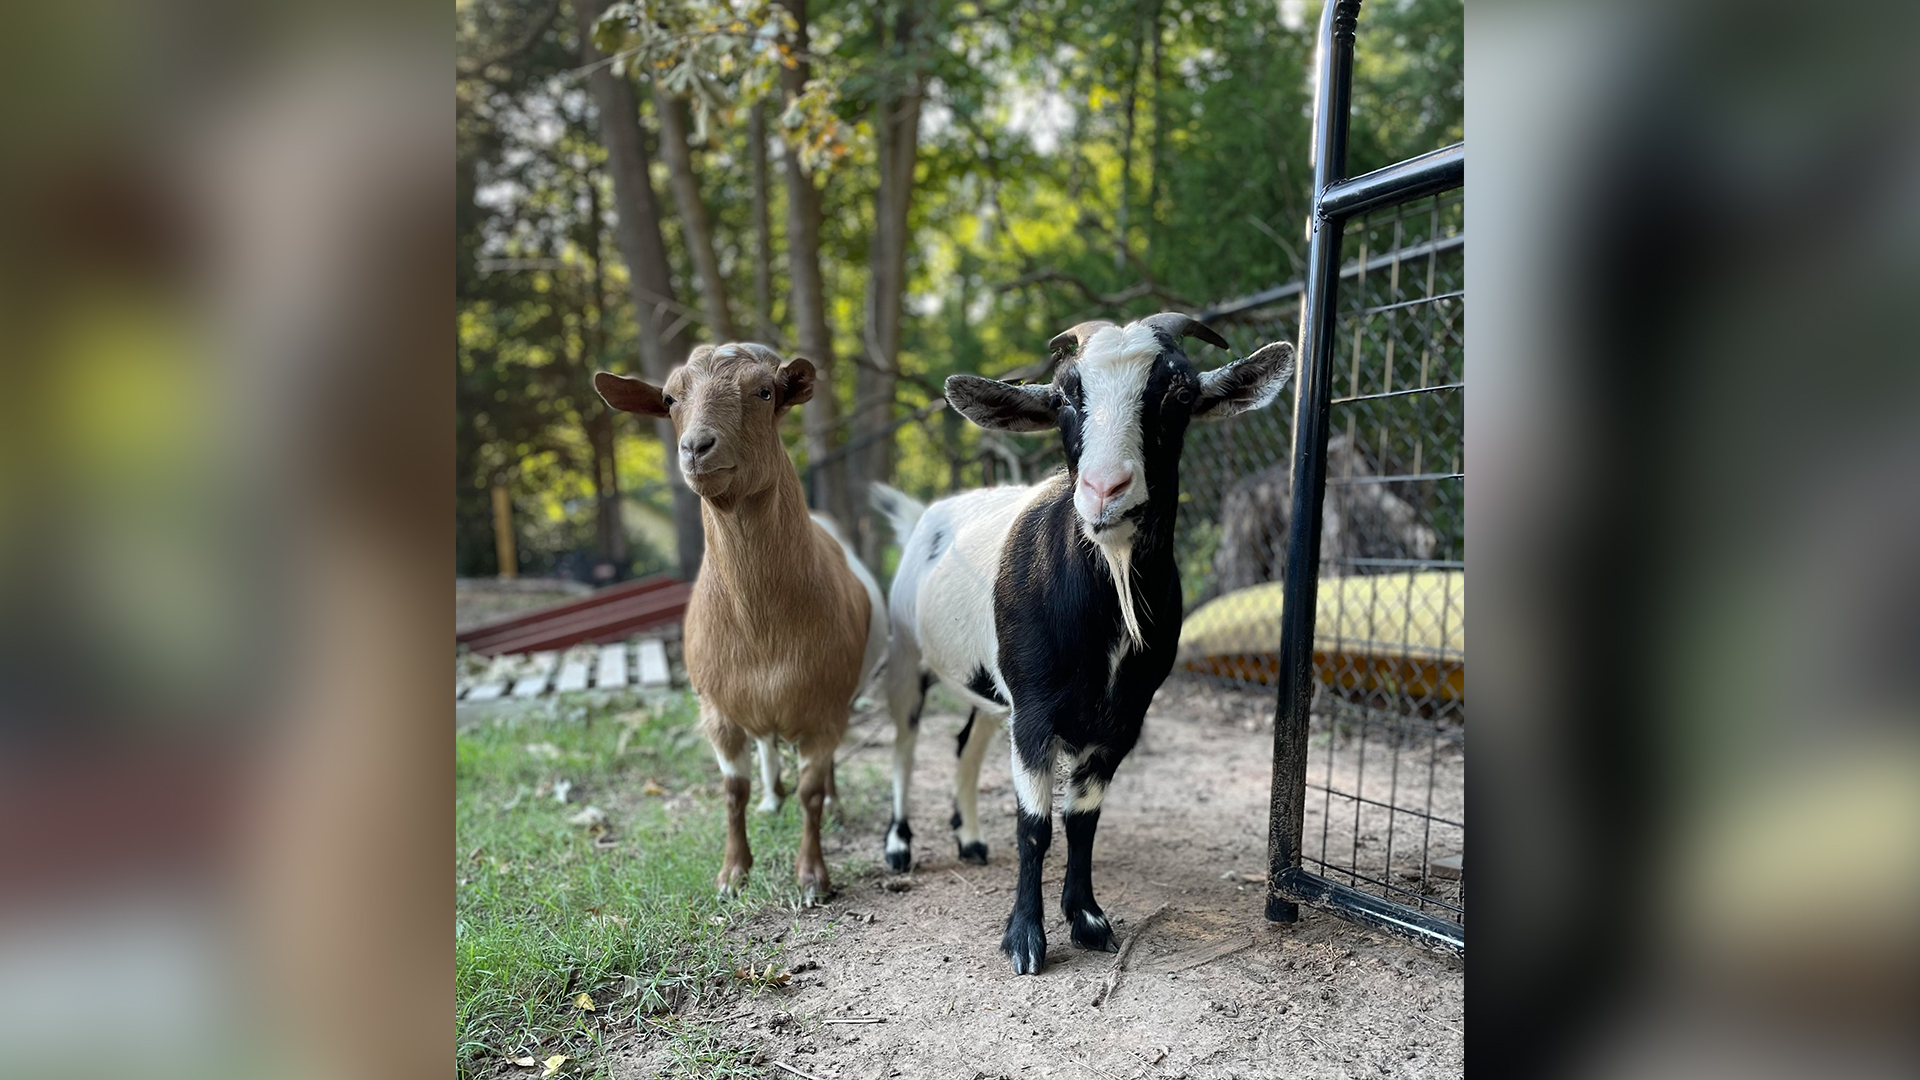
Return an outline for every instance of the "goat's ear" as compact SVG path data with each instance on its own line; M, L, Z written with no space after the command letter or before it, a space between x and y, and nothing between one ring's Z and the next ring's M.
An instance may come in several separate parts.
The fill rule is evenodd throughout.
M606 403L617 410L653 416L663 417L668 415L668 407L660 389L641 380L600 371L594 378L594 387Z
M775 377L776 399L776 413L782 412L794 405L805 402L813 396L816 376L814 365L804 358L796 358L779 367Z
M978 376L960 374L949 376L945 383L946 398L953 407L976 425L989 430L1031 432L1050 429L1056 426L1062 401L1051 384L1017 385Z
M1212 420L1267 406L1276 398L1294 370L1294 347L1290 343L1278 342L1266 345L1251 354L1200 376L1201 394L1194 408L1194 416Z

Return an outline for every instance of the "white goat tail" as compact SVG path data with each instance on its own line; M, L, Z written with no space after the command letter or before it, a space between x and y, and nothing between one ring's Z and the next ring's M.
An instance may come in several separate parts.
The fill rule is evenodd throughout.
M869 499L872 506L887 518L894 531L896 541L903 545L928 507L910 496L884 483L875 482L870 484Z

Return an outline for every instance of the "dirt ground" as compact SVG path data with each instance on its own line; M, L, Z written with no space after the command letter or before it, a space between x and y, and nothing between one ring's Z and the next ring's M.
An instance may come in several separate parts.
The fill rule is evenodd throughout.
M1076 1076L1102 1080L1253 1077L1449 1077L1462 1073L1464 970L1461 961L1399 942L1307 908L1301 923L1279 927L1262 919L1264 885L1238 879L1263 870L1271 748L1270 694L1229 692L1177 678L1159 692L1141 744L1123 765L1105 805L1094 857L1095 893L1124 941L1147 921L1117 986L1100 1008L1093 1005L1117 958L1075 949L1057 910L1065 848L1057 836L1043 886L1050 913L1048 967L1039 977L1014 977L998 948L1014 881L1013 804L1003 735L983 770L982 814L992 856L984 868L958 862L947 825L958 715L930 711L923 723L913 802L917 861L911 877L841 874L835 899L798 916L770 911L734 932L787 944L792 983L777 991L743 997L714 1022L716 1037L819 1080ZM891 723L871 712L859 716L843 750L844 777L891 760ZM610 1052L613 1076L650 1077L668 1063L668 1041L644 1026ZM829 844L829 861L877 866L885 816L848 823ZM1459 813L1461 771L1454 753L1432 771L1435 808ZM1316 738L1310 775L1346 774L1355 748ZM1309 799L1308 847L1321 824Z

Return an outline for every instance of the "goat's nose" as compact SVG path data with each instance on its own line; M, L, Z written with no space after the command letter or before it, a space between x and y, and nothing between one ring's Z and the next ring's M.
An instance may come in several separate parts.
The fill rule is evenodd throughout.
M1087 488L1091 494L1103 504L1113 501L1130 488L1134 478L1130 470L1116 470L1111 472L1087 472L1082 474L1081 485Z
M710 431L697 431L687 433L680 441L681 452L684 459L690 463L696 462L712 450L717 441L717 436Z

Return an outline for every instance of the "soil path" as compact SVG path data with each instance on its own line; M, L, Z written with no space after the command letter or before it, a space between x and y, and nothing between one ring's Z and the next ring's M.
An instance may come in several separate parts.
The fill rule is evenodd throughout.
M1103 810L1094 861L1095 892L1124 941L1156 909L1105 1005L1092 1005L1115 964L1115 955L1077 950L1056 910L1065 852L1057 833L1043 886L1050 913L1048 967L1039 977L1015 978L998 948L1014 880L1013 809L1004 734L986 760L981 808L992 857L984 868L958 862L947 825L958 715L930 712L923 723L913 802L917 862L910 878L845 875L832 902L800 913L769 912L737 932L787 943L794 979L785 989L738 1000L719 1029L724 1038L821 1080L884 1080L889 1077L1082 1077L1091 1080L1138 1080L1143 1077L1451 1077L1462 1073L1463 964L1310 910L1293 926L1275 926L1262 919L1264 887L1223 875L1263 870L1271 747L1269 695L1223 692L1178 679L1160 691L1140 745L1123 765ZM848 822L827 854L834 865L877 862L886 816ZM891 724L870 715L847 738L853 766L891 760ZM615 1077L650 1076L664 1064L658 1041L641 1034L613 1052ZM829 1023L877 1016L881 1023Z

